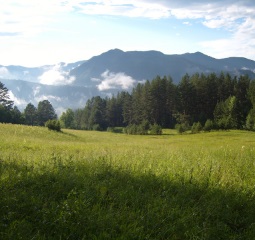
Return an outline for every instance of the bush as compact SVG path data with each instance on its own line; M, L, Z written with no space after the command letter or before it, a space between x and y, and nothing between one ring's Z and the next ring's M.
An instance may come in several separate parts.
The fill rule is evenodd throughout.
M128 125L124 130L124 131L126 134L130 134L133 135L138 134L137 131L138 133L137 126L138 125L132 124L130 125Z
M245 129L252 131L254 131L255 129L255 110L253 107L252 111L251 109L247 117L246 116L246 120Z
M211 131L213 128L214 130L214 124L212 120L208 119L205 123L204 128L203 127L204 131L210 132L208 131Z
M177 124L176 123L175 128L179 134L182 134L183 133L189 129L187 124L181 123L183 124Z
M55 119L51 120L48 120L45 124L46 128L47 126L49 130L52 130L60 132L61 130L60 121L59 121Z
M135 124L129 125L125 128L123 129L124 133L134 135L148 135L149 133L153 135L158 135L162 134L162 130L161 126L156 124L152 125L151 126L147 120L146 120L139 124L140 125Z
M107 130L107 132L118 133L123 133L123 128L121 127L108 127Z
M202 129L203 128L200 122L195 122L197 123L193 123L191 130L191 133L195 134L193 133L199 133Z
M162 127L161 126L157 124L153 124L152 126L151 124L150 130L150 134L153 135L161 135L162 133Z
M95 131L102 131L102 129L100 125L99 124L95 124L92 126L92 130Z

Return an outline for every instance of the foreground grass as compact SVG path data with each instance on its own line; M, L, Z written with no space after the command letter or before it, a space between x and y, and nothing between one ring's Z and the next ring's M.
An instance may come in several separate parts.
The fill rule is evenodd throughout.
M169 130L163 136L132 136L120 134L66 130L62 133L51 132L44 128L1 124L0 129L0 239L194 239L255 239L255 194L254 190L255 176L255 134L243 131L217 132L192 135L176 135Z

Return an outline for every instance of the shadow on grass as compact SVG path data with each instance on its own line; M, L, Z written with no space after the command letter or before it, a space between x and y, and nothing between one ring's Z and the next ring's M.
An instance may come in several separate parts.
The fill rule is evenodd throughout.
M32 167L20 166L15 164L1 165L1 168L7 170L11 175L7 178L3 177L0 183L0 239L112 239L213 239L252 239L255 235L255 197L246 193L213 189L202 183L198 186L190 183L176 180L170 181L165 178L150 174L140 175L115 169L108 165L100 163L92 165L88 164L64 166L59 162L52 172L46 171L35 171Z

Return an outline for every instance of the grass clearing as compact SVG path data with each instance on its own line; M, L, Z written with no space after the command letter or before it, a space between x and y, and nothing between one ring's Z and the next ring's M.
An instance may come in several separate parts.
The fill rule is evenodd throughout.
M190 135L177 135L171 130L164 130L163 136L135 136L105 132L65 130L61 133L49 131L45 128L4 124L0 125L0 239L254 239L255 233L255 133L243 131L215 132Z

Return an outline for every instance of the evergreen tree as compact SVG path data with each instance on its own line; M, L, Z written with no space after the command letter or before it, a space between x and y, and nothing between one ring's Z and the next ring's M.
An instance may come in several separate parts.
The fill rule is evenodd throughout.
M237 124L239 129L243 128L245 126L246 118L249 112L252 107L252 103L249 97L249 93L250 81L249 77L247 75L245 76L240 76L236 85L235 92L235 94L237 103L238 120Z
M142 98L143 92L143 86L140 82L139 84L137 84L136 88L133 89L132 96L132 119L130 123L133 124L139 124L143 121L144 117L144 107L143 107L145 103L144 103Z
M93 130L91 129L98 130L104 130L107 128L106 111L106 100L101 98L102 97L96 96L98 97L94 97L89 101L87 103L84 110L84 117L86 129L88 129Z
M85 125L85 110L83 109L78 109L74 111L74 119L73 124L74 122L74 128L77 129L87 129Z
M254 108L252 109L251 109L246 119L246 123L245 126L246 129L251 131L255 131L255 108Z
M192 120L196 111L196 91L193 84L191 82L190 78L188 74L186 74L182 79L178 85L179 98L179 102L180 110L184 115L189 115L191 118L191 122Z
M125 125L127 125L132 124L133 120L133 116L132 99L132 95L127 92L122 94L123 103L122 107L123 111L123 120Z
M50 120L57 119L57 116L53 107L49 101L47 100L42 100L44 101L40 101L38 104L37 110L38 122L40 126L44 126L47 121Z
M64 111L60 117L60 120L64 127L65 128L74 128L74 114L73 110L69 109L67 109L65 113Z
M24 117L21 113L17 106L14 106L12 110L11 108L10 114L11 112L11 123L16 124L24 124Z
M11 101L9 95L8 90L1 81L0 83L0 122L3 122L8 123L12 122L11 109L12 111L13 101Z
M37 125L37 110L35 106L31 103L29 103L24 110L24 112L25 124L35 126L33 125Z
M151 114L152 124L157 124L162 126L163 127L169 127L172 123L173 118L172 115L173 110L174 112L175 104L175 91L171 79L166 77L160 78L159 76L152 80L151 85L151 104L150 108Z
M7 123L11 122L11 117L10 110L6 109L3 105L0 104L0 122L3 123Z
M215 74L211 74L208 76L203 75L205 74L198 75L200 74L194 74L191 78L191 82L195 88L196 94L195 93L196 100L194 117L193 121L199 121L204 124L207 119L213 118L213 111L217 103L217 85L216 78L217 78Z
M12 109L13 103L15 103L11 100L10 99L9 95L8 90L1 81L0 83L0 105L2 105L5 109L9 110Z
M222 71L220 75L217 79L217 84L218 94L217 98L219 103L220 102L224 101L229 97L234 95L234 92L235 80L232 80L230 75L228 73L224 74Z
M230 129L237 128L238 124L237 113L237 100L235 96L231 96L223 102L219 102L216 106L214 113L214 117L217 125L220 129Z

